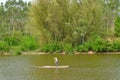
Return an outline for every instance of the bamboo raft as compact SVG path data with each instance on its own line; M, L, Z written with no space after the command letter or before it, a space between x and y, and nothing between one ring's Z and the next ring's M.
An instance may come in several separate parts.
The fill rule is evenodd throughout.
M32 68L68 68L70 66L67 65L65 66L32 66Z

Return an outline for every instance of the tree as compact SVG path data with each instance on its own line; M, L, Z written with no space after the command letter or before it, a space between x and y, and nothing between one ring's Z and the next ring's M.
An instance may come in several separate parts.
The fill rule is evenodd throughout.
M119 10L120 4L119 6L120 0L103 0L104 2L104 14L105 12L104 21L104 28L106 31L108 35L110 35L109 32L113 32L115 24L114 23L117 16L118 18L119 14Z
M7 20L9 24L10 30L12 31L17 30L24 31L24 27L27 19L27 15L26 11L28 10L28 4L24 2L22 1L24 0L17 0L19 1L13 0L9 0L5 3L5 7L6 11L5 14L6 12L6 16L8 20Z
M115 34L116 36L120 36L120 17L117 17L115 21Z
M5 40L6 38L10 38L12 39L14 37L18 37L18 35L26 34L25 33L25 29L26 23L28 19L27 12L28 12L28 8L30 5L30 3L23 2L23 0L17 0L19 1L13 0L8 0L4 3L5 4L1 3L0 8L0 40Z
M103 25L101 25L103 22L103 14L102 1L100 0L96 0L92 1L88 0L81 1L75 0L38 0L34 3L33 3L30 11L29 14L31 22L30 26L31 25L38 29L41 35L40 34L40 39L41 45L47 44L52 42L56 42L69 43L73 45L73 46L77 45L81 43L80 40L83 40L85 38L89 38L94 34L99 35L101 34Z

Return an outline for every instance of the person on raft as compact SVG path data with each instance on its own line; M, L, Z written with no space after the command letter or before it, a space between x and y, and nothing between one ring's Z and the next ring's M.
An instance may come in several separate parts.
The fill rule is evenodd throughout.
M57 68L58 65L58 60L56 56L54 59L54 61L56 65Z

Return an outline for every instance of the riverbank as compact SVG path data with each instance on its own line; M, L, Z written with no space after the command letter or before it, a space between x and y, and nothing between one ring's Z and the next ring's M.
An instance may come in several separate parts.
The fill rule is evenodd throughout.
M96 54L120 54L120 52L95 52L91 51L87 52L80 52L68 53L65 52L57 53L56 52L52 53L40 52L36 52L32 51L34 52L23 52L22 55L35 55L48 54L91 54L89 55Z
M77 54L75 55L80 54L87 54L91 55L98 54L109 54L107 55L112 54L120 54L120 52L95 52L91 51L87 52L81 52L67 53L63 52L59 53L54 53L56 52L52 53L40 52L31 51L29 52L23 52L20 54L18 55L38 55L51 54L64 54L62 55L69 54ZM0 54L1 55L15 55L17 54L7 53L4 53Z

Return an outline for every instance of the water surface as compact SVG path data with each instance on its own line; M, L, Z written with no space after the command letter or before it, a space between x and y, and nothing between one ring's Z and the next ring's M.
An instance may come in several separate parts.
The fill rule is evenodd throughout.
M29 55L11 56L0 56L0 80L119 80L120 78L120 55L84 55L56 55L50 54L52 55ZM54 57L58 57L59 61L59 65L68 65L71 67L64 69L39 69L31 68L31 66L42 66L51 65L55 65L53 59Z

